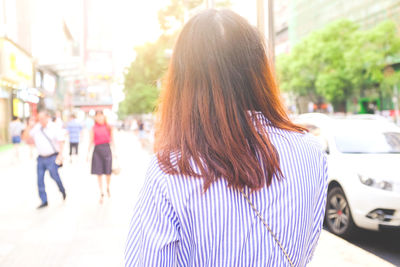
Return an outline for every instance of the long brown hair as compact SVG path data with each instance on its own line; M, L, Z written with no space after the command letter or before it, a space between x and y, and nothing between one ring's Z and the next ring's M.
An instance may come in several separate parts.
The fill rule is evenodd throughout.
M247 186L253 190L261 189L265 184L270 185L274 176L278 179L282 178L278 154L267 133L259 121L252 118L252 112L257 111L264 115L271 125L291 131L301 132L305 129L293 124L289 119L280 98L279 92L267 58L265 44L260 33L243 18L232 11L211 9L201 12L188 21L182 30L175 45L169 68L165 79L158 109L158 121L156 127L155 149L162 170L167 173L195 177L203 179L205 191L216 179L223 178L228 182L228 186L239 188Z

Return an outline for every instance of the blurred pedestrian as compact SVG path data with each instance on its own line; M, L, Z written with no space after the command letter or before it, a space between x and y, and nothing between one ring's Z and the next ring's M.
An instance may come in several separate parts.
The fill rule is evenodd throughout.
M95 123L92 129L91 134L89 150L91 152L93 145L94 147L92 158L92 162L91 173L97 175L100 192L100 204L102 204L104 196L103 185L103 180L102 176L105 175L106 179L106 188L108 196L110 197L110 185L112 169L112 155L111 146L114 147L113 136L113 132L111 126L107 122L105 117L102 111L96 111L95 118Z
M55 116L52 119L55 124L61 129L64 128L64 122L62 118L62 113L60 111L56 111L56 112Z
M315 111L314 106L315 108L315 104L311 101L309 101L308 104L307 109L308 107L308 111L309 113L313 113Z
M69 141L70 149L69 153L70 157L70 161L72 162L72 157L73 151L74 149L74 154L78 156L78 152L79 146L80 136L82 128L82 125L77 121L76 116L72 114L68 123L66 128L69 136Z
M145 125L143 121L142 120L138 120L137 124L138 128L138 135L139 141L141 144L142 148L145 148L146 146L146 138Z
M303 128L292 123L288 117L267 58L263 35L241 17L232 11L211 9L200 13L188 21L179 36L173 51L159 110L155 141L156 155L152 160L146 176L146 180L134 212L125 253L125 266L304 266L310 261L322 228L326 198L327 182L326 158L319 145Z
M46 194L44 181L45 173L48 170L52 179L55 181L61 193L64 200L66 199L66 193L58 171L58 169L62 164L63 158L62 156L64 144L64 135L60 128L52 121L48 111L40 111L38 115L38 123L32 120L29 121L28 127L24 134L25 139L31 136L38 151L37 168L38 188L41 204L37 209L40 209L48 206L47 194Z
M19 148L21 141L21 136L23 131L25 127L23 123L20 121L19 117L14 116L12 120L9 125L9 133L11 137L12 142L14 149L15 157L18 161L19 157Z

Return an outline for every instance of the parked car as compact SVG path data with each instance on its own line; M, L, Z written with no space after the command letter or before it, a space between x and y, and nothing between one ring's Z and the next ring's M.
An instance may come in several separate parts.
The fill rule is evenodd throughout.
M400 229L400 128L394 124L382 119L370 119L353 117L349 118L335 119L322 114L305 114L297 117L296 122L304 126L317 137L327 154L329 181L325 222L330 231L340 236L350 236L357 227L372 230L378 230L386 228Z

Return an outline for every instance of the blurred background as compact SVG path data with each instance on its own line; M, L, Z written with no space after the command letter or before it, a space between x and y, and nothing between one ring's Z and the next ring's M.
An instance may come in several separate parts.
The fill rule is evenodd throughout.
M278 77L289 109L294 113L302 113L311 111L353 113L378 113L396 119L398 106L399 56L399 38L400 12L399 1L394 0L320 1L285 0L275 1L251 1L227 0L223 1L181 0L163 1L159 0L145 1L139 4L133 1L81 0L1 0L0 5L0 111L0 144L8 143L7 128L13 114L23 119L34 115L41 108L63 111L63 117L74 111L82 119L100 109L105 110L112 121L127 119L131 115L149 113L153 111L163 74L167 66L175 38L181 27L191 15L206 7L224 7L231 8L245 17L265 33L271 53L271 58L275 58Z
M335 151L327 134L333 131L324 126L334 118L350 119L349 115L357 115L356 120L370 121L366 131L379 128L381 132L364 144L373 143L380 138L390 144L393 154L400 153L400 130L391 128L400 123L399 104L400 76L400 0L162 0L131 1L127 0L0 0L0 266L122 266L124 244L132 209L141 186L151 151L153 136L153 113L176 37L184 23L195 13L206 8L229 8L243 16L265 35L269 56L276 73L285 103L292 117L307 126L326 146L331 158L337 153L343 161L344 154L357 151ZM50 201L50 208L39 212L34 209L38 203L36 180L35 151L30 144L22 144L17 158L8 128L13 117L19 117L25 125L29 118L35 118L40 109L50 110L54 117L66 124L70 115L74 113L84 129L81 135L82 151L75 161L67 161L60 172L68 193L68 199L65 203L60 200L52 182L47 185ZM343 239L324 231L312 266L400 266L399 232L377 232L382 224L400 227L400 178L396 163L400 158L392 156L389 171L396 178L390 178L378 198L385 199L387 206L365 207L364 219L373 209L373 223L354 238ZM113 197L101 207L98 203L96 181L90 175L89 164L85 160L88 143L88 133L93 125L93 116L98 109L104 111L108 121L116 129L116 143L121 172L113 181ZM368 184L377 188L379 183L365 179L360 184L360 192L354 193L359 201L369 194L361 190ZM344 159L349 163L367 164L366 159ZM363 133L358 134L345 140L357 140ZM340 124L337 128L349 129L347 124ZM341 236L328 224L327 229ZM385 128L392 133L388 140ZM354 173L350 165L348 173ZM389 124L379 124L383 120Z

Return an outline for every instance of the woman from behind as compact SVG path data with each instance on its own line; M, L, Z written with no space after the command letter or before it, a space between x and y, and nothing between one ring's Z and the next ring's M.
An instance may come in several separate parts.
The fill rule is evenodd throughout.
M184 27L176 43L165 82L159 106L155 148L156 154L151 163L146 176L146 181L133 215L125 253L125 266L305 266L310 260L322 227L326 199L327 179L326 159L317 142L300 127L290 121L283 106L266 54L266 49L261 35L243 18L231 11L206 10L193 17Z

